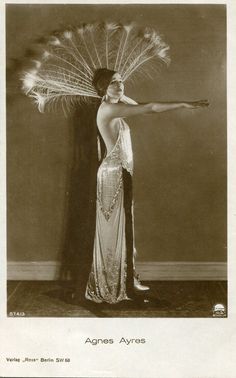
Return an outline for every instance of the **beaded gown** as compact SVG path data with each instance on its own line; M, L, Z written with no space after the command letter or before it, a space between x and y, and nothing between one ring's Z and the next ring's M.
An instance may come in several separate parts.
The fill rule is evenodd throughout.
M115 144L111 151L105 156L100 165L97 174L96 224L93 252L93 261L87 284L85 298L98 303L104 302L111 303L116 303L123 300L129 299L127 292L127 239L126 235L127 229L126 225L127 221L124 200L125 195L124 191L124 176L128 174L132 176L133 168L133 160L131 140L129 127L121 117L119 120L119 133ZM134 249L133 244L130 248Z

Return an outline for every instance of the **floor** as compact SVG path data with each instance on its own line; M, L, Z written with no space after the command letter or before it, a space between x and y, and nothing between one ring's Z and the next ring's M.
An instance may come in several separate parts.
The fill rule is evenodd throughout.
M170 318L189 317L213 317L213 306L221 302L227 309L227 281L152 281L143 283L151 287L145 303L126 301L115 305L105 304L94 304L89 301L74 305L68 297L63 296L63 290L60 282L54 281L8 281L7 289L8 293L8 316L43 317L133 317L137 318L146 317L166 317Z

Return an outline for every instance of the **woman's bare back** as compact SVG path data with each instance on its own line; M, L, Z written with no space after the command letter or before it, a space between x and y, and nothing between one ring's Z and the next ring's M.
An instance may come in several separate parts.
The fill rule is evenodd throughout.
M120 121L120 118L108 119L104 116L103 105L102 103L98 110L97 115L97 126L105 144L107 152L108 155L115 145L119 134Z

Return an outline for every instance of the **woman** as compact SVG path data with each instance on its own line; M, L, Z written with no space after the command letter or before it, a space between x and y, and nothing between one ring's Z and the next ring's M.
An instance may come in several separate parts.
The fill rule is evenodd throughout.
M129 116L160 112L180 108L193 109L209 105L207 101L138 104L124 95L124 86L123 81L127 81L136 74L146 75L150 69L159 71L160 66L170 64L169 47L155 30L149 27L139 28L132 23L123 25L119 23L107 22L99 24L82 24L77 27L54 33L44 43L40 43L38 60L33 59L34 67L23 74L23 90L29 97L33 98L42 113L46 107L53 109L59 104L65 113L76 106L74 128L74 162L72 170L67 230L62 263L63 278L70 278L75 302L87 300L97 303L105 302L114 303L135 298L137 292L146 292L149 288L138 281L134 265L135 249L133 231L132 198L132 182L133 160L129 128L123 119Z
M98 153L98 163L93 171L93 198L95 199L94 193L96 188L96 207L93 207L95 223L91 212L87 211L90 215L90 223L92 231L90 237L93 241L88 248L88 243L81 253L77 255L78 259L76 264L72 264L76 268L75 273L77 278L75 298L85 299L98 303L114 303L135 298L137 291L145 291L150 289L138 282L134 266L134 256L135 252L133 230L132 201L132 183L133 161L129 127L125 122L124 118L142 114L155 113L181 108L192 109L208 106L208 101L156 103L150 103L139 105L124 95L124 86L121 75L117 72L103 68L96 71L94 75L93 84L97 91L98 95L102 97L102 101L96 104L93 112L89 111L94 118L92 133L98 135L98 145L93 145ZM77 227L77 234L88 239L84 229L81 233ZM82 262L83 254L90 257L84 265ZM87 160L91 166L91 154L92 148L89 148L90 156ZM94 200L90 199L86 202L91 204ZM81 223L86 223L83 215ZM80 204L86 203L85 198ZM94 136L90 141L95 140Z

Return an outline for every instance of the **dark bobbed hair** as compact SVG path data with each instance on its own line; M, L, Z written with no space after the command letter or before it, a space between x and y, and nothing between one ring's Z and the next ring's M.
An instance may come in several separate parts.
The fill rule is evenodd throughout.
M93 85L95 88L99 96L103 97L106 93L108 87L111 81L112 77L116 72L116 71L105 68L100 68L95 71L93 79Z

